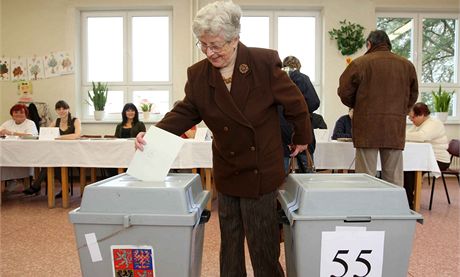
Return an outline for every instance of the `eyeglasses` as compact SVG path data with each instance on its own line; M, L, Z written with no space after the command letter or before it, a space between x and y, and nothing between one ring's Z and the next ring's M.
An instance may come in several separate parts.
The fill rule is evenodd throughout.
M197 41L196 44L196 46L200 48L203 53L207 53L207 51L208 49L212 51L213 53L218 54L222 51L225 45L229 43L227 41L225 42L221 45L207 45L201 42L202 41Z

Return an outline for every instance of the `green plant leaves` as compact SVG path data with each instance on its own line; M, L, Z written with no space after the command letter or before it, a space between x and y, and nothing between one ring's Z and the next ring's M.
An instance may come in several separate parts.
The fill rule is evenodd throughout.
M331 39L336 39L338 48L342 55L346 56L351 55L355 53L363 46L365 42L364 35L364 27L359 24L349 22L348 23L346 19L339 22L342 26L338 29L333 28L329 33Z
M450 104L450 102L455 91L449 92L446 91L442 89L441 84L437 92L434 91L430 92L432 93L433 100L433 104L435 112L448 112Z
M96 85L93 81L92 83L93 88L92 92L92 95L89 90L88 92L88 96L91 102L90 104L87 100L87 103L92 105L93 106L95 111L103 111L105 107L107 99L108 89L107 83L104 84L98 81Z

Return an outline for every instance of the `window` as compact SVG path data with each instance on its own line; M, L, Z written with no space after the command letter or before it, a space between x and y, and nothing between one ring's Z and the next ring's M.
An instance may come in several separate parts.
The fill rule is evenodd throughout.
M409 59L413 62L416 67L419 81L420 101L425 102L433 112L431 92L437 90L440 85L448 91L455 91L454 97L449 110L449 121L460 121L460 107L459 94L460 92L459 73L458 69L460 64L458 53L459 38L458 29L459 15L451 14L431 14L425 13L403 14L396 13L392 14L384 13L377 13L377 28L385 30L389 36L393 47L393 52Z
M320 65L321 34L319 12L313 11L280 11L266 10L262 11L250 10L243 10L243 16L241 20L241 40L246 46L276 49L278 52L281 60L290 55L296 56L300 61L302 66L300 71L309 76L319 96L320 94L320 74L321 70Z
M83 99L88 101L88 93L92 88L91 82L107 82L109 87L108 101L105 108L107 120L119 120L124 104L131 102L138 106L144 98L154 103L152 112L164 114L169 110L172 90L171 65L171 21L172 13L168 11L131 11L127 12L121 11L88 11L81 14L82 67L81 90ZM82 112L82 117L87 120L92 119L93 108L84 101Z

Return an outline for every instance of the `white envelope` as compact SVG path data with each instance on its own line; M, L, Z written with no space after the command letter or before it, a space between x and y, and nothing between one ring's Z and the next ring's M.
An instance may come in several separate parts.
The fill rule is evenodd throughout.
M198 141L205 141L208 133L208 128L200 127L201 128L197 128L194 139Z
M163 182L165 179L177 155L181 149L184 143L183 139L175 135L154 126L151 126L144 137L146 144L143 151L137 150L127 170L127 174L143 181L154 181Z

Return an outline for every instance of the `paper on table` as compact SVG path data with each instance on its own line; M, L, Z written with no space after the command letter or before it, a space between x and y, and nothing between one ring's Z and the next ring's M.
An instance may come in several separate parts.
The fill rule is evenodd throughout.
M158 181L163 182L167 175L171 166L184 143L183 139L175 135L154 126L151 126L144 136L144 140L148 143L144 147L144 151L137 150L127 170L127 174L144 181Z

